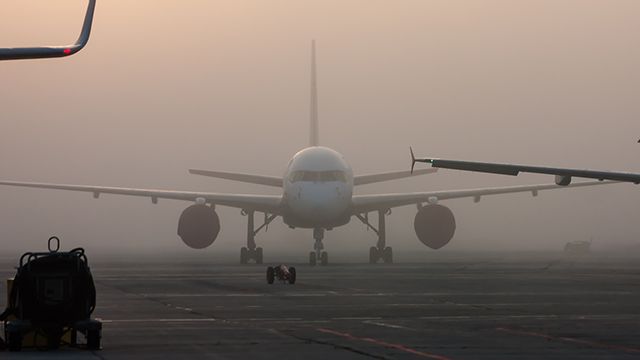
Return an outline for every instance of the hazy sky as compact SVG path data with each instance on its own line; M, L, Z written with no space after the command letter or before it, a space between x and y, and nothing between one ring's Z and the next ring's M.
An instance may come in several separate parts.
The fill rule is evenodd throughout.
M317 39L321 143L344 153L356 173L408 169L410 144L419 155L640 172L640 97L640 1L470 1L240 1L98 0L91 39L85 50L69 59L0 62L0 179L227 192L278 194L278 190L188 175L188 167L281 175L291 155L305 146L308 138L309 48L311 38ZM640 187L625 184L584 189L543 192L535 200L528 194L486 197L477 205L470 199L447 202L456 215L459 230L447 250L508 249L560 249L565 241L594 238L598 246L636 244L640 236ZM1 187L0 192L0 234L3 244L17 244L19 251L41 248L50 233L62 235L64 247L83 245L91 249L172 249L189 252L176 235L177 216L188 203L165 200L154 206L148 199L104 195L97 201L89 194ZM0 47L71 43L77 38L87 3L77 0L4 0L0 5ZM516 178L442 170L436 175L358 188L357 193L419 191L552 182L551 176L522 175ZM312 248L311 230L289 230L279 221L257 239L267 253L288 246L304 255ZM395 210L389 219L389 241L396 249L429 252L413 235L414 206ZM361 249L364 257L376 238L357 222L327 233L327 250ZM245 220L236 209L219 208L223 227L219 239L205 253L223 249L237 249L245 243Z

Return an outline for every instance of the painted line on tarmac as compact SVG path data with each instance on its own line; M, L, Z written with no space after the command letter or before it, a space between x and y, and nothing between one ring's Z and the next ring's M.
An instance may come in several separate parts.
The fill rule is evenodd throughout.
M535 293L523 292L519 293L507 292L462 292L458 293L452 292L438 292L432 293L428 292L412 293L404 293L392 292L386 293L382 292L374 293L337 293L334 291L322 292L302 293L298 292L276 293L258 293L254 292L250 293L142 293L137 295L141 296L184 297L429 297L452 296L507 296L511 297L526 296L573 296L602 295L613 296L634 295L634 292L612 291L581 291L569 292L565 291L557 292L539 292Z
M538 332L521 330L504 327L499 327L495 329L501 332L505 332L510 334L517 335L536 337L548 340L548 341L563 342L589 346L590 347L595 347L613 350L616 350L633 353L640 353L640 348L636 348L625 346L592 341L562 336L554 336L547 334Z
M452 316L445 315L423 316L417 318L421 320L498 320L521 319L539 319L543 320L552 319L591 320L624 320L637 319L639 318L638 314L626 314L604 315L586 315L574 314L562 315L550 314L546 315L525 314L521 315L450 315Z
M228 319L204 318L150 318L148 319L98 319L104 323L175 323L186 323L213 322L219 321L230 322L244 322L250 321L257 322L265 321L280 322L299 322L304 320L301 318L242 318Z
M384 306L395 307L430 307L448 305L480 306L489 306L493 307L502 306L506 307L513 306L524 306L528 307L539 306L554 306L566 304L566 301L559 301L555 302L521 302L499 303L487 302L489 303L472 303L458 302L452 303L448 302L426 303L400 303L384 304ZM572 302L571 304L575 306L580 305L605 305L610 306L612 302Z
M399 344L391 343L384 341L372 338L355 336L351 334L337 331L331 329L323 328L316 328L316 330L320 332L337 336L350 340L355 340L369 343L381 346L386 348L390 348L414 355L427 358L439 360L450 360L452 359L445 356L429 353L421 351Z
M383 319L380 317L333 317L332 320L378 320Z
M174 318L176 319L168 318L152 318L148 319L97 319L104 323L160 323L183 322L212 322L219 321L219 319L211 318Z
M247 321L265 321L280 322L285 321L289 322L294 321L303 321L303 319L301 318L230 318L232 319L228 319L228 321L234 321L238 322Z
M382 322L367 320L368 321L363 321L364 324L366 324L384 327L388 328L397 329L410 330L415 331L415 329L399 325L391 324Z

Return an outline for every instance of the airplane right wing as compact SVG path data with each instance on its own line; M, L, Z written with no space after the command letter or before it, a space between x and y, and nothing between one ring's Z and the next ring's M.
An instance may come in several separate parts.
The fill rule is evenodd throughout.
M47 58L64 57L72 55L78 52L86 46L90 35L95 7L96 0L89 0L89 2L86 13L81 33L76 42L72 45L60 46L38 47L4 48L0 48L0 60L9 60L32 59Z
M272 195L221 194L204 192L182 191L131 188L111 187L79 185L25 182L7 181L0 181L0 185L73 191L92 193L95 198L98 198L101 193L134 196L148 197L152 199L152 202L156 203L158 199L166 199L190 201L194 202L200 199L213 204L273 214L280 215L282 211L281 203L283 197Z
M364 195L354 195L352 201L352 214L354 215L402 206L426 203L436 203L442 200L446 200L469 197L478 202L482 196L503 194L525 192L530 192L537 197L538 191L600 185L618 183L611 181L590 181L588 182L581 182L566 186L559 186L555 184L531 185L488 188L484 188L463 190L453 190L411 193Z

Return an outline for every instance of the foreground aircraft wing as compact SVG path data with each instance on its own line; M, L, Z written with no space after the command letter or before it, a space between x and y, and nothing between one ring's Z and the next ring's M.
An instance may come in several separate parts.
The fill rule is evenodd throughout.
M427 174L433 173L437 172L437 169L420 169L422 170L410 171L400 171L383 173L363 175L354 176L354 186L381 182L405 178Z
M545 174L555 175L557 185L568 185L571 181L571 177L576 177L589 178L601 180L609 180L627 182L631 182L636 184L640 184L640 174L636 173L587 170L577 169L545 167L496 163L476 162L427 158L414 158L413 162L422 162L431 164L432 167L498 174L516 176L521 172Z
M90 35L94 12L95 8L96 0L89 0L89 2L80 36L74 44L63 46L35 47L7 48L0 48L0 60L9 60L32 59L47 58L64 57L72 55L80 51L87 44Z
M482 196L503 194L525 192L531 192L535 197L542 190L561 189L617 183L610 181L592 181L576 183L568 186L559 186L555 184L531 185L488 188L461 190L440 191L411 193L371 195L361 195L353 196L352 204L353 214L358 214L408 205L418 205L424 203L436 203L441 200L445 200L469 197L474 198L474 202L478 202Z
M147 197L151 198L154 203L159 199L166 199L190 201L195 201L203 198L206 202L218 205L274 214L281 214L281 196L261 195L225 194L220 194L203 192L181 191L150 189L144 189L96 186L76 185L43 183L6 181L0 181L0 185L48 189L54 189L92 193L96 199L101 193Z
M206 170L190 169L188 173L192 174L224 179L235 181L256 184L277 187L283 187L283 179L279 177L275 177L249 174L215 171Z

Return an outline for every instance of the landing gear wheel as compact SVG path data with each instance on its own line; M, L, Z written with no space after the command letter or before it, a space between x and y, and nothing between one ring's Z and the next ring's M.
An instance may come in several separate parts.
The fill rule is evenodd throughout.
M20 351L22 346L22 337L21 333L16 331L13 331L8 333L8 345L9 351L13 352Z
M255 258L256 264L262 264L263 262L263 249L260 247L259 247L255 249Z
M101 332L98 330L88 330L87 333L86 337L87 341L87 348L90 350L99 350L100 348L101 336Z
M295 284L296 280L296 271L295 267L290 267L292 268L289 268L290 275L289 279L289 283L291 284Z
M322 252L321 254L320 263L322 266L326 266L328 263L328 253L326 252Z
M316 253L314 252L310 252L309 257L309 263L311 266L315 266L316 264Z
M246 247L242 247L240 253L240 263L243 264L247 264L248 262L248 250Z
M375 247L370 247L369 259L369 263L372 264L378 263L377 262L379 256L378 253L378 249Z
M267 277L267 283L269 284L273 284L274 282L275 276L275 272L274 268L270 266L270 267L267 268L266 279Z
M391 247L386 247L382 252L382 256L384 263L389 263L387 264L393 263L393 252Z

